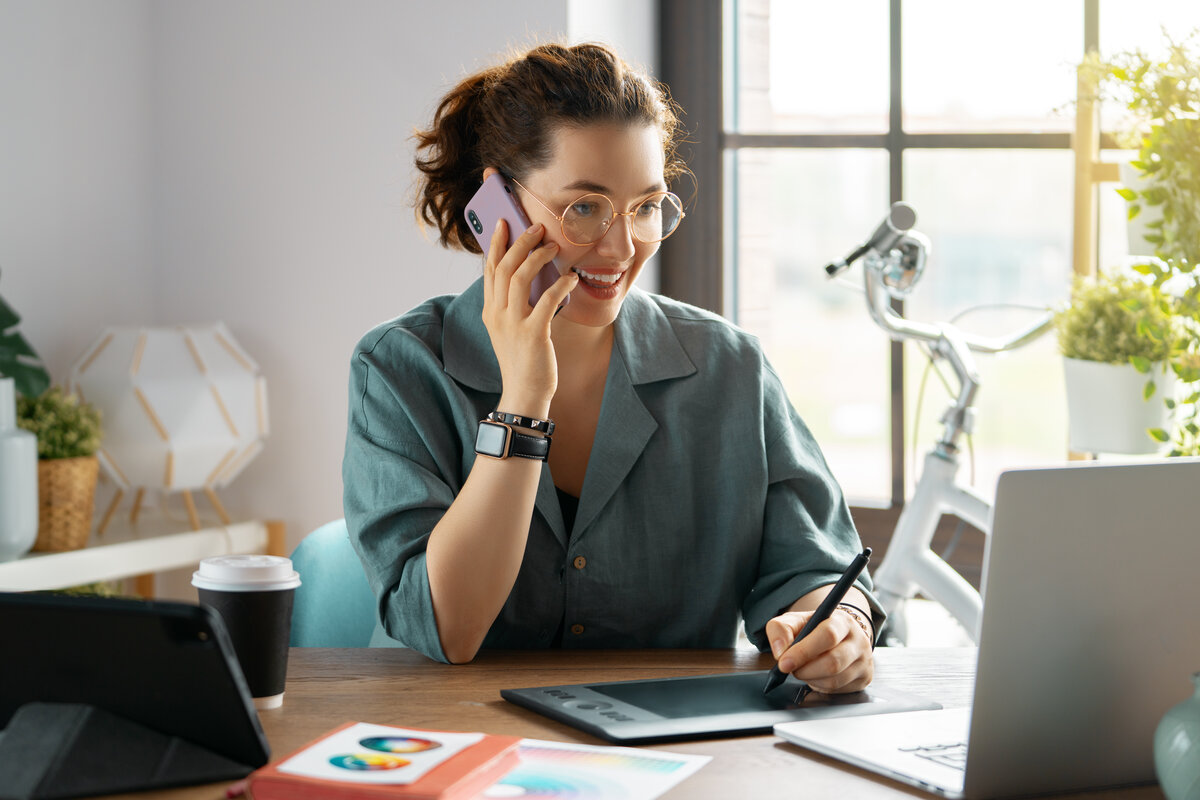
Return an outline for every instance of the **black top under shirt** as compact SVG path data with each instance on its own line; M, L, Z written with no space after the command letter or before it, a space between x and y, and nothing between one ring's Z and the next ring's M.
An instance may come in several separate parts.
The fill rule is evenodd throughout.
M557 496L559 501L565 529L569 538L573 529L580 499L555 486ZM552 642L551 647L556 648L561 648L565 629L565 617L559 621L558 628Z
M559 502L566 532L569 539L577 514L579 502L578 498L557 487L555 488Z

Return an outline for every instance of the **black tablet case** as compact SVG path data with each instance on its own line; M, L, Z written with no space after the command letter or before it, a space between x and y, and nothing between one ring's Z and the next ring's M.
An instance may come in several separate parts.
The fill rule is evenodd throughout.
M239 778L267 762L270 753L246 684L221 620L207 608L188 604L30 594L0 594L0 728L0 800L74 797Z

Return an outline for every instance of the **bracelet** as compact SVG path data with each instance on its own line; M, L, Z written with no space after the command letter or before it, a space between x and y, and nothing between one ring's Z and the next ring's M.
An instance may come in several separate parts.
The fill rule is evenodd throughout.
M875 632L874 623L872 617L857 607L849 603L841 602L836 606L849 614L868 637L872 645L873 650L875 647Z
M552 436L555 428L554 420L545 420L497 411L487 413L487 420L495 422L499 422L540 432Z

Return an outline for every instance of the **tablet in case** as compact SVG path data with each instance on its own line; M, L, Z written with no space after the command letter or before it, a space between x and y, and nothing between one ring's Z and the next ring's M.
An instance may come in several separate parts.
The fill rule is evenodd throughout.
M239 778L267 762L270 753L246 684L222 621L209 609L190 604L49 595L0 593L0 637L6 654L0 660L0 740L0 800L82 796Z
M502 698L612 742L627 744L772 733L774 723L841 716L853 716L941 708L938 704L918 696L877 685L856 693L832 695L813 692L797 703L797 691L805 684L792 678L768 694L762 694L768 671L755 671L712 675L501 690Z

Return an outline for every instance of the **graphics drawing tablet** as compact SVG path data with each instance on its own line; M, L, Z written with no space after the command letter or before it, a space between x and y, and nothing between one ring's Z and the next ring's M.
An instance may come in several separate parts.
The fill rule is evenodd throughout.
M758 671L673 678L566 685L501 690L503 699L615 743L636 743L726 737L769 733L778 722L941 708L926 699L875 684L860 692L838 695L827 695L813 692L798 703L794 700L803 682L791 678L767 695L763 694L768 671Z
M82 704L93 706L153 730L189 742L251 769L267 763L270 752L242 672L221 619L208 608L182 603L36 594L0 593L0 637L5 655L0 660L0 729L4 729L20 706L35 702Z

